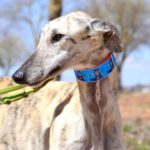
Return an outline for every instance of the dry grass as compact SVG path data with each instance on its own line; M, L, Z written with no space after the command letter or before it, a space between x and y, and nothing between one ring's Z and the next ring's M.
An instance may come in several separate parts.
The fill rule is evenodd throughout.
M121 113L122 113L123 123L124 137L127 148L127 150L150 150L150 93L122 93L119 98Z

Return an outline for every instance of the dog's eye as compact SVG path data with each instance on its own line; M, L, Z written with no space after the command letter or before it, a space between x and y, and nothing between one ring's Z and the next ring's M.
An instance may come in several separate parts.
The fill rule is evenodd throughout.
M52 38L51 42L52 40L52 44L53 43L57 42L65 35L61 34L55 34Z

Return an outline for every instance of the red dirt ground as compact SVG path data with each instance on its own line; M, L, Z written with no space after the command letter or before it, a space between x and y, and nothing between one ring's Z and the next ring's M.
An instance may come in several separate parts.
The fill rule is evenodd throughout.
M136 93L122 93L119 98L120 108L123 120L125 121L123 122L130 121L141 121L143 122L150 123L150 93L134 92Z

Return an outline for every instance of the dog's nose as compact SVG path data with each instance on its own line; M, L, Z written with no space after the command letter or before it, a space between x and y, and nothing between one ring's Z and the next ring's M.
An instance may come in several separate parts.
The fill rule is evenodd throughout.
M21 84L23 84L24 80L24 73L22 71L18 71L14 73L12 77L15 82Z

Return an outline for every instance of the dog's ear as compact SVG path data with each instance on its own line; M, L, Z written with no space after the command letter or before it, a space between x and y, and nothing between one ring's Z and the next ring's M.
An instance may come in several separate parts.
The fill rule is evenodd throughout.
M94 31L97 32L101 32L103 35L104 43L104 47L105 47L112 51L116 53L118 53L122 51L122 46L120 38L119 32L116 26L108 22L103 21L99 19L95 19L95 20L91 22L91 26Z

